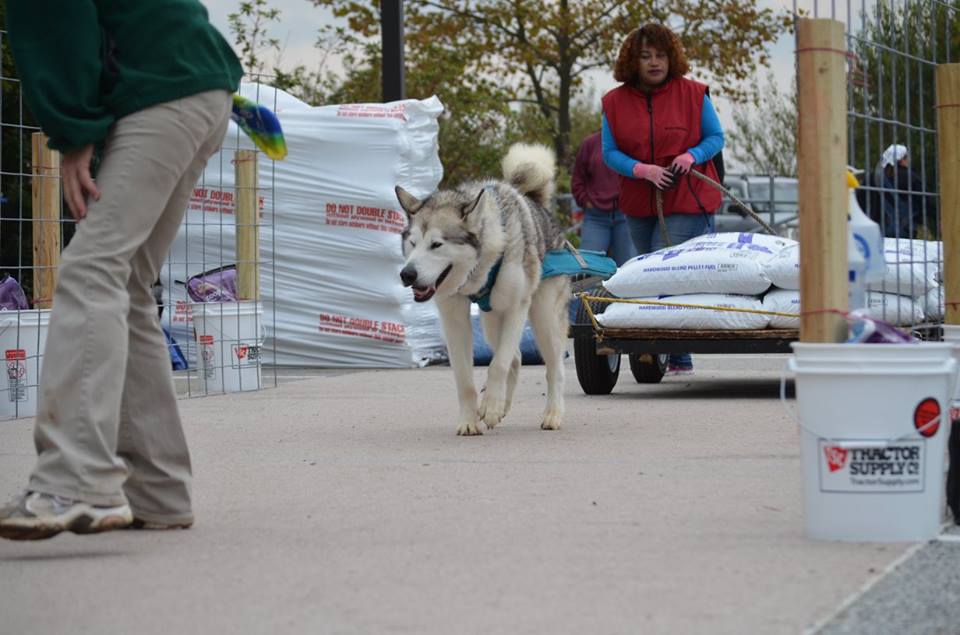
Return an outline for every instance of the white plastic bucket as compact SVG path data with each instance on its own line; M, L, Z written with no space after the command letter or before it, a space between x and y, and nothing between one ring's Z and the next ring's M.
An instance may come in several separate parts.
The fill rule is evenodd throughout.
M193 322L199 353L199 371L207 393L236 392L258 390L261 386L262 319L263 313L262 305L254 301L240 301L219 303L197 303L192 305Z
M801 459L803 472L805 529L808 536L817 539L857 541L918 541L935 538L940 530L944 492L944 456L949 427L948 409L955 390L958 366L949 343L892 344L796 344L788 365L796 376L797 401L802 435Z
M42 363L42 359L47 336L50 313L49 309L37 310L4 311L0 313L0 355L4 360L5 379L0 387L0 419L5 419L36 416L38 389Z

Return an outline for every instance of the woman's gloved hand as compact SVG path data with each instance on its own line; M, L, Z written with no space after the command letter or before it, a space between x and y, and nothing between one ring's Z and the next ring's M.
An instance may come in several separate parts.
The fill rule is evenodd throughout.
M685 174L689 172L695 162L694 157L688 152L676 156L671 165L671 171L675 174Z
M641 179L646 179L661 191L668 190L674 186L674 178L672 173L668 170L659 166L638 162L634 165L633 172L634 178Z

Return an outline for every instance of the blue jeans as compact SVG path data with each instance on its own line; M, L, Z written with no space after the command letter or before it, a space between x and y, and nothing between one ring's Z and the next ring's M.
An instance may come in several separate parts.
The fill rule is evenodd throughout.
M620 210L605 211L594 208L585 208L581 234L580 249L604 252L620 266L627 260L637 255L626 225L626 218Z
M637 255L626 225L626 218L620 210L605 211L595 208L585 208L581 234L580 249L605 252L618 266ZM576 316L581 303L580 299L574 298L569 302L568 309L569 320L571 324L576 323Z
M676 245L703 234L714 232L714 216L710 214L669 214L664 217L671 245ZM644 254L661 249L669 245L665 244L658 217L627 217L627 224L631 238L636 249L639 254ZM692 359L690 354L670 354L669 364L675 366L692 367Z
M703 234L714 232L714 216L710 214L671 214L664 217L671 244L676 245ZM654 217L626 217L630 236L638 254L644 254L661 249L668 246L664 241L658 218Z

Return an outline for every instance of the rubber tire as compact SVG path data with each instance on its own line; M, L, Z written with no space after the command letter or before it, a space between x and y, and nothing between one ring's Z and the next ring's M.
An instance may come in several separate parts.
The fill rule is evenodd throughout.
M592 337L574 337L574 352L575 364L578 380L584 393L590 395L606 395L612 391L617 382L621 367L619 354L609 355L598 355L596 351L596 339ZM581 305L577 311L577 324L591 323L586 311ZM601 303L592 303L592 310L596 313L601 313L608 305ZM606 295L603 289L593 292L597 295Z
M637 383L646 384L655 384L661 382L665 374L667 366L668 355L650 354L631 354L628 356L631 371Z

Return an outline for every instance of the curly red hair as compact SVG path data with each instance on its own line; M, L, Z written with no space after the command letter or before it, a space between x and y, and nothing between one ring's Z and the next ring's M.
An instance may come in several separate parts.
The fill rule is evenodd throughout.
M631 85L637 86L641 84L638 71L641 49L644 44L666 53L669 59L668 78L672 79L686 74L690 70L683 46L676 34L663 24L649 23L640 28L633 30L626 38L621 46L614 68L614 78L618 81Z

